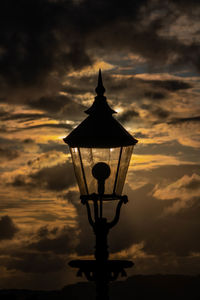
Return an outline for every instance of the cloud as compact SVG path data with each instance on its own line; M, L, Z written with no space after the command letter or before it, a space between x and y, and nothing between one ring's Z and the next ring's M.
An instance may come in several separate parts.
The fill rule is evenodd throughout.
M200 116L197 116L195 117L180 118L176 118L169 122L167 123L170 124L177 124L188 123L192 123L192 122L196 123L200 122Z
M136 190L132 190L128 189L129 202L124 206L121 214L120 223L111 231L110 235L112 235L112 244L110 243L111 247L118 245L118 247L113 249L118 252L125 248L120 248L120 239L117 240L117 236L123 237L122 240L126 248L129 248L133 245L143 245L142 250L143 254L158 256L172 254L178 256L186 256L193 252L199 251L200 243L199 239L197 237L200 226L198 214L199 214L199 199L194 200L193 204L187 207L187 209L177 211L177 214L166 214L164 213L168 207L172 206L175 200L173 199L166 201L160 201L160 199L155 198L153 193L154 189L154 185L148 184ZM154 175L152 171L151 178ZM182 195L180 190L179 196Z
M43 152L35 158L28 161L28 166L29 166L33 169L38 171L44 168L49 168L54 166L63 164L65 160L66 161L67 159L67 164L69 164L69 157L66 156L66 144L65 146L63 141L63 145L53 142L50 142L49 144L56 147L56 145L59 149L61 145L65 147L65 153L60 153L59 151L53 150ZM47 144L45 150L47 147L47 151L49 149L48 144ZM68 165L67 168L69 167Z
M81 204L79 192L72 190L68 190L68 192L64 195L64 199L65 199L75 207L76 211L76 219L78 226L78 241L79 241L76 247L76 253L81 256L90 254L90 255L94 253L95 240L92 228L91 227L88 222L87 212L85 206Z
M64 123L52 124L54 123L48 123L44 124L40 124L31 126L26 126L20 130L32 129L43 128L43 127L52 128L59 128L68 129L72 130L72 126L68 124Z
M24 152L32 153L36 153L40 151L40 148L38 144L36 144L36 143L33 139L29 138L25 139L22 142Z
M44 168L39 171L38 172L31 175L30 178L31 178L34 185L36 186L38 185L46 188L52 190L57 190L57 191L65 189L71 186L75 185L76 181L74 176L72 176L73 172L71 163L67 162L66 163L57 165L53 167L49 168Z
M194 163L198 163L198 157L199 149L197 148L193 148L188 145L183 145L178 142L179 141L173 140L171 140L167 142L156 143L152 142L153 143L140 143L135 147L133 155L133 158L135 154L140 155L158 155L162 152L162 155L170 156L174 156L178 158L179 158L180 163L179 164L179 168L181 164L185 165L186 161L190 162L191 166L189 165L185 168L185 172L189 171L189 168L193 166L191 165ZM135 136L135 137L139 139L147 139L149 135L144 135L138 136L138 132ZM164 173L167 172L163 170ZM172 172L173 172L174 175L174 169ZM166 163L166 167L167 169L167 165Z
M63 128L72 129L71 125L66 123L66 120L71 120L76 121L81 119L84 115L84 111L86 110L86 106L82 105L80 100L74 99L70 96L54 94L50 96L37 97L34 99L29 99L27 103L27 111L22 105L20 109L25 112L16 113L14 110L8 111L3 109L0 113L0 118L5 125L3 130L7 129L7 131L12 132L23 130L27 130L40 128L44 127L55 128ZM19 99L18 105L23 104L23 100ZM51 120L59 120L59 123L54 121L54 124Z
M195 173L190 176L186 175L185 175L176 181L164 187L159 187L158 184L155 188L153 196L157 198L163 200L167 200L176 199L175 204L174 202L171 206L167 208L167 213L176 213L182 209L188 208L188 207L192 206L195 198L198 198L200 191L200 176Z
M34 188L40 188L55 191L60 191L68 188L75 185L76 182L75 179L72 167L72 164L68 162L64 163L60 163L60 164L49 167L45 167L41 169L40 170L29 174L30 175L26 175L20 174L15 176L13 180L10 184L15 187L31 189Z
M80 103L79 103L72 98L68 96L64 95L53 95L50 97L51 96L41 97L41 98L29 101L28 105L32 108L41 110L45 112L50 116L52 116L56 117L60 119L76 119L77 117L81 118L80 117L84 110L86 110L86 107Z
M133 189L127 184L123 193L128 194L129 200L127 204L122 206L120 219L118 224L110 231L108 244L111 255L122 255L127 258L134 255L138 259L142 257L147 260L150 259L149 255L156 257L171 253L175 255L189 255L191 249L196 252L199 248L199 240L195 238L200 225L199 218L198 197L193 200L192 205L187 206L187 209L177 211L176 214L169 213L165 213L177 200L173 198L166 201L162 201L154 196L155 184L173 180L178 181L181 175L188 171L188 177L191 178L185 185L187 189L195 186L195 195L199 194L198 188L199 184L198 177L192 175L195 169L198 173L199 166L189 166L185 165L173 166L166 165L147 171L133 171L134 176L127 182L134 186L137 179L142 177L143 181L150 182L149 184L143 184L143 187ZM95 242L93 233L87 219L86 209L80 202L77 191L69 191L64 197L77 208L77 220L80 231L79 236L80 242L76 249L78 255L85 255L92 254ZM110 203L110 205L104 205L104 212L110 220L114 216L116 203ZM183 193L180 189L179 196L181 197ZM136 251L138 245L141 251Z
M46 143L40 143L39 146L41 149L41 150L43 153L48 152L55 151L59 152L66 153L66 151L69 149L66 149L66 146L63 142L62 144L57 142L58 141L54 141L50 140Z
M155 100L159 101L165 98L166 97L165 93L161 92L148 91L144 93L144 96L153 100Z
M133 109L129 110L124 111L126 112L121 113L119 117L118 118L119 121L123 123L127 122L135 118L136 116L136 118L139 117L139 113L137 112Z
M140 139L143 138L148 138L148 134L145 134L141 132L136 132L134 136L136 136L134 137Z
M65 265L65 259L62 257L54 255L50 253L42 253L26 252L22 250L21 252L15 254L15 258L14 256L6 265L7 270L19 270L25 273L42 273L42 274L50 272L55 272L63 270L66 266Z
M114 94L120 95L122 94L125 102L128 94L129 98L131 94L137 102L136 98L137 99L140 95L140 98L146 98L150 100L154 103L159 102L166 100L168 95L172 92L177 92L183 90L187 90L193 87L192 84L181 79L166 79L163 75L159 74L157 79L148 79L148 76L139 78L137 75L135 76L131 74L127 77L120 74L119 76L108 76L108 74L104 74L103 76L109 91ZM127 95L124 98L124 92Z
M31 125L23 124L25 125L16 129L12 129L10 130L6 128L3 130L6 132L11 133L23 131L35 129L46 128L53 128L57 129L61 128L64 129L68 129L72 130L72 126L70 124L62 123L56 123L58 124L50 123L45 123L36 125Z
M200 176L194 173L192 176L185 175L178 180L170 184L163 188L159 188L158 185L155 189L154 196L162 200L173 199L179 197L180 194L183 199L189 199L194 196L198 196L198 194L200 187Z
M12 220L8 215L1 217L0 222L0 240L11 240L15 235L18 231L19 230Z
M145 171L146 170L151 170L155 168L157 168L161 166L168 165L172 166L173 165L177 165L184 164L188 163L188 166L191 162L190 161L186 162L187 161L182 161L175 155L169 155L155 154L151 155L141 154L134 154L131 159L130 166L130 170L134 171L139 170Z
M71 256L91 255L94 251L95 241L92 229L88 223L86 208L80 202L73 170L68 160L69 152L59 138L74 127L82 118L85 107L90 105L94 97L98 68L102 67L108 102L122 113L118 115L121 122L126 122L131 132L136 130L136 137L141 139L135 149L124 192L129 195L129 204L122 206L120 222L110 233L109 240L110 253L123 257L132 257L139 262L138 270L146 267L152 272L159 263L159 271L173 261L174 267L179 257L191 255L191 251L198 254L200 248L198 236L199 228L199 152L199 115L198 111L199 77L195 72L200 70L199 59L199 6L193 1L138 1L122 1L116 5L116 1L32 0L28 1L22 0L16 1L8 0L0 2L1 17L0 60L0 117L3 122L0 141L1 177L1 208L11 221L17 216L20 226L20 234L13 233L1 243L1 250L5 247L1 259L4 263L6 280L17 287L18 278L35 288L42 287L46 277L45 287L48 288L52 271L56 280L53 286L60 285L59 280L65 272L65 261ZM114 211L108 203L104 211L109 218L113 218ZM34 227L41 227L36 233ZM64 222L69 227L62 227Z
M45 118L43 117L47 117L47 115L39 113L13 113L13 114L9 112L6 113L2 116L1 117L2 121L16 120L20 120L26 122L35 120Z
M49 231L47 227L44 227L40 228L38 233L39 239L38 241L31 243L28 245L28 249L35 250L36 250L43 253L44 252L50 252L56 254L66 254L66 255L74 252L75 251L75 247L77 243L77 232L76 228L64 227L62 229L54 228L50 230Z
M65 2L39 1L41 0L29 1L28 5L26 1L22 0L17 5L11 0L1 4L1 11L3 12L2 23L2 33L1 44L3 59L1 62L1 74L5 80L13 85L18 85L22 83L25 85L42 84L52 70L56 69L57 72L62 73L70 67L77 68L91 63L90 59L84 50L84 47L78 39L76 33L75 40L69 35L65 43L61 35L70 33L73 28L72 16L75 12L75 7L72 1ZM12 15L12 19L8 22L7 15ZM37 18L37 24L34 22ZM59 36L59 28L61 32Z
M97 58L97 49L101 48L101 40L105 51L109 52L121 50L128 50L145 58L152 68L162 65L172 64L176 65L192 63L194 67L199 67L198 61L199 47L195 42L188 45L182 44L177 38L160 35L159 31L174 22L176 13L172 14L170 5L165 7L166 13L152 17L152 10L156 8L154 1L137 1L131 2L127 0L116 7L115 1L101 1L95 6L91 0L87 0L76 3L72 1L51 1L31 0L28 5L26 0L22 0L17 4L10 0L1 3L2 18L1 22L2 30L2 36L0 42L2 59L0 63L1 87L8 85L15 87L36 86L41 87L54 79L61 78L68 72L72 70L79 70L92 64ZM169 82L169 86L164 87L176 90L181 87ZM181 4L176 3L175 8L180 11ZM157 3L157 12L163 5ZM11 20L5 17L12 14Z
M9 245L5 243L1 245L0 254L1 265L5 267L7 271L12 270L13 274L18 274L19 271L25 273L30 273L43 274L55 272L61 272L65 270L67 265L67 260L69 259L69 255L74 252L77 244L77 231L75 227L65 226L54 226L50 225L41 226L37 231L32 230L28 233L22 229L21 232L21 239L19 239L17 243L11 241ZM6 255L6 259L2 260L2 256Z
M167 90L173 92L181 90L188 89L192 87L192 85L186 82L179 80L151 80L153 81L149 81L152 85L153 87L158 88L166 89Z
M151 120L153 118L156 123L158 123L160 121L166 120L170 115L170 111L160 106L156 105L152 103L148 103L150 104L142 104L141 107L144 110L148 113L149 120ZM145 117L146 119L146 116Z
M5 148L0 147L0 162L3 161L8 160L12 160L18 157L19 157L19 151L17 150L12 149L4 147Z

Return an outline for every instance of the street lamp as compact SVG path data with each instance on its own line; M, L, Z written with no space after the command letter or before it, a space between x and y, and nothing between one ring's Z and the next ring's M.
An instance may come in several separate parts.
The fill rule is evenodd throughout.
M69 145L75 173L80 192L81 203L86 204L89 222L93 229L96 237L95 257L97 261L72 261L71 266L80 268L79 273L83 272L89 280L94 280L97 285L97 299L108 299L108 297L105 286L110 281L119 275L119 271L124 274L124 268L130 266L126 261L108 261L108 255L107 236L110 229L118 222L122 203L127 203L127 196L123 196L122 192L130 160L134 146L137 142L112 115L116 112L110 108L104 95L105 89L102 82L101 70L99 70L98 84L96 90L97 95L91 107L84 112L89 116L69 134L63 141ZM103 202L117 200L118 202L114 219L110 223L103 215ZM93 201L94 210L93 217L89 203ZM113 272L115 273L113 278Z

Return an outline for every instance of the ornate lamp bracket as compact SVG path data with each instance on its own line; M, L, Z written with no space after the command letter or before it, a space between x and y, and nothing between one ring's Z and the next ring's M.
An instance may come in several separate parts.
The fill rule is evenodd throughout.
M87 212L89 224L93 227L95 224L95 222L98 222L102 217L99 216L99 205L101 200L102 200L98 194L93 194L89 195L82 195L80 196L81 202L84 205L86 205ZM120 217L120 213L122 205L127 203L128 201L128 197L125 195L120 196L114 195L104 195L103 198L104 201L114 200L118 201L118 203L116 207L116 210L115 215L112 221L108 223L107 221L107 225L109 229L110 229L115 226L118 222ZM94 216L92 219L91 208L89 202L89 201L93 201ZM105 219L105 218L102 219L106 220Z

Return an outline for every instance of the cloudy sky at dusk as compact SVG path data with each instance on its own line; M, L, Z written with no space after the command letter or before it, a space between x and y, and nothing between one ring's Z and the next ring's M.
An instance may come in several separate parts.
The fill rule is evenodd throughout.
M93 103L99 67L101 68L108 101L111 107L119 113L115 116L123 126L139 140L134 150L124 190L129 197L129 202L122 209L120 221L110 234L109 243L112 258L131 259L136 264L128 274L152 274L159 273L200 274L200 198L200 164L199 160L200 138L200 5L199 0L173 0L169 1L149 0L124 1L104 0L1 0L0 5L0 210L0 288L55 289L76 281L75 271L66 265L70 259L92 257L94 242L93 234L87 220L85 207L80 204L79 194L67 146L62 139L87 116L83 112Z

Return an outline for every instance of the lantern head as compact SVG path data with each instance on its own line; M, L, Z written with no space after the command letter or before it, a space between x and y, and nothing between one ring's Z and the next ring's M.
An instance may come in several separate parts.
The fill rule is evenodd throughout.
M104 95L105 89L102 82L101 70L99 70L98 84L96 89L97 95L91 107L84 112L89 116L69 134L63 141L69 145L76 177L81 195L90 195L94 193L97 193L101 195L110 195L112 197L121 195L123 188L127 171L134 146L137 142L112 115L116 112L110 108Z

